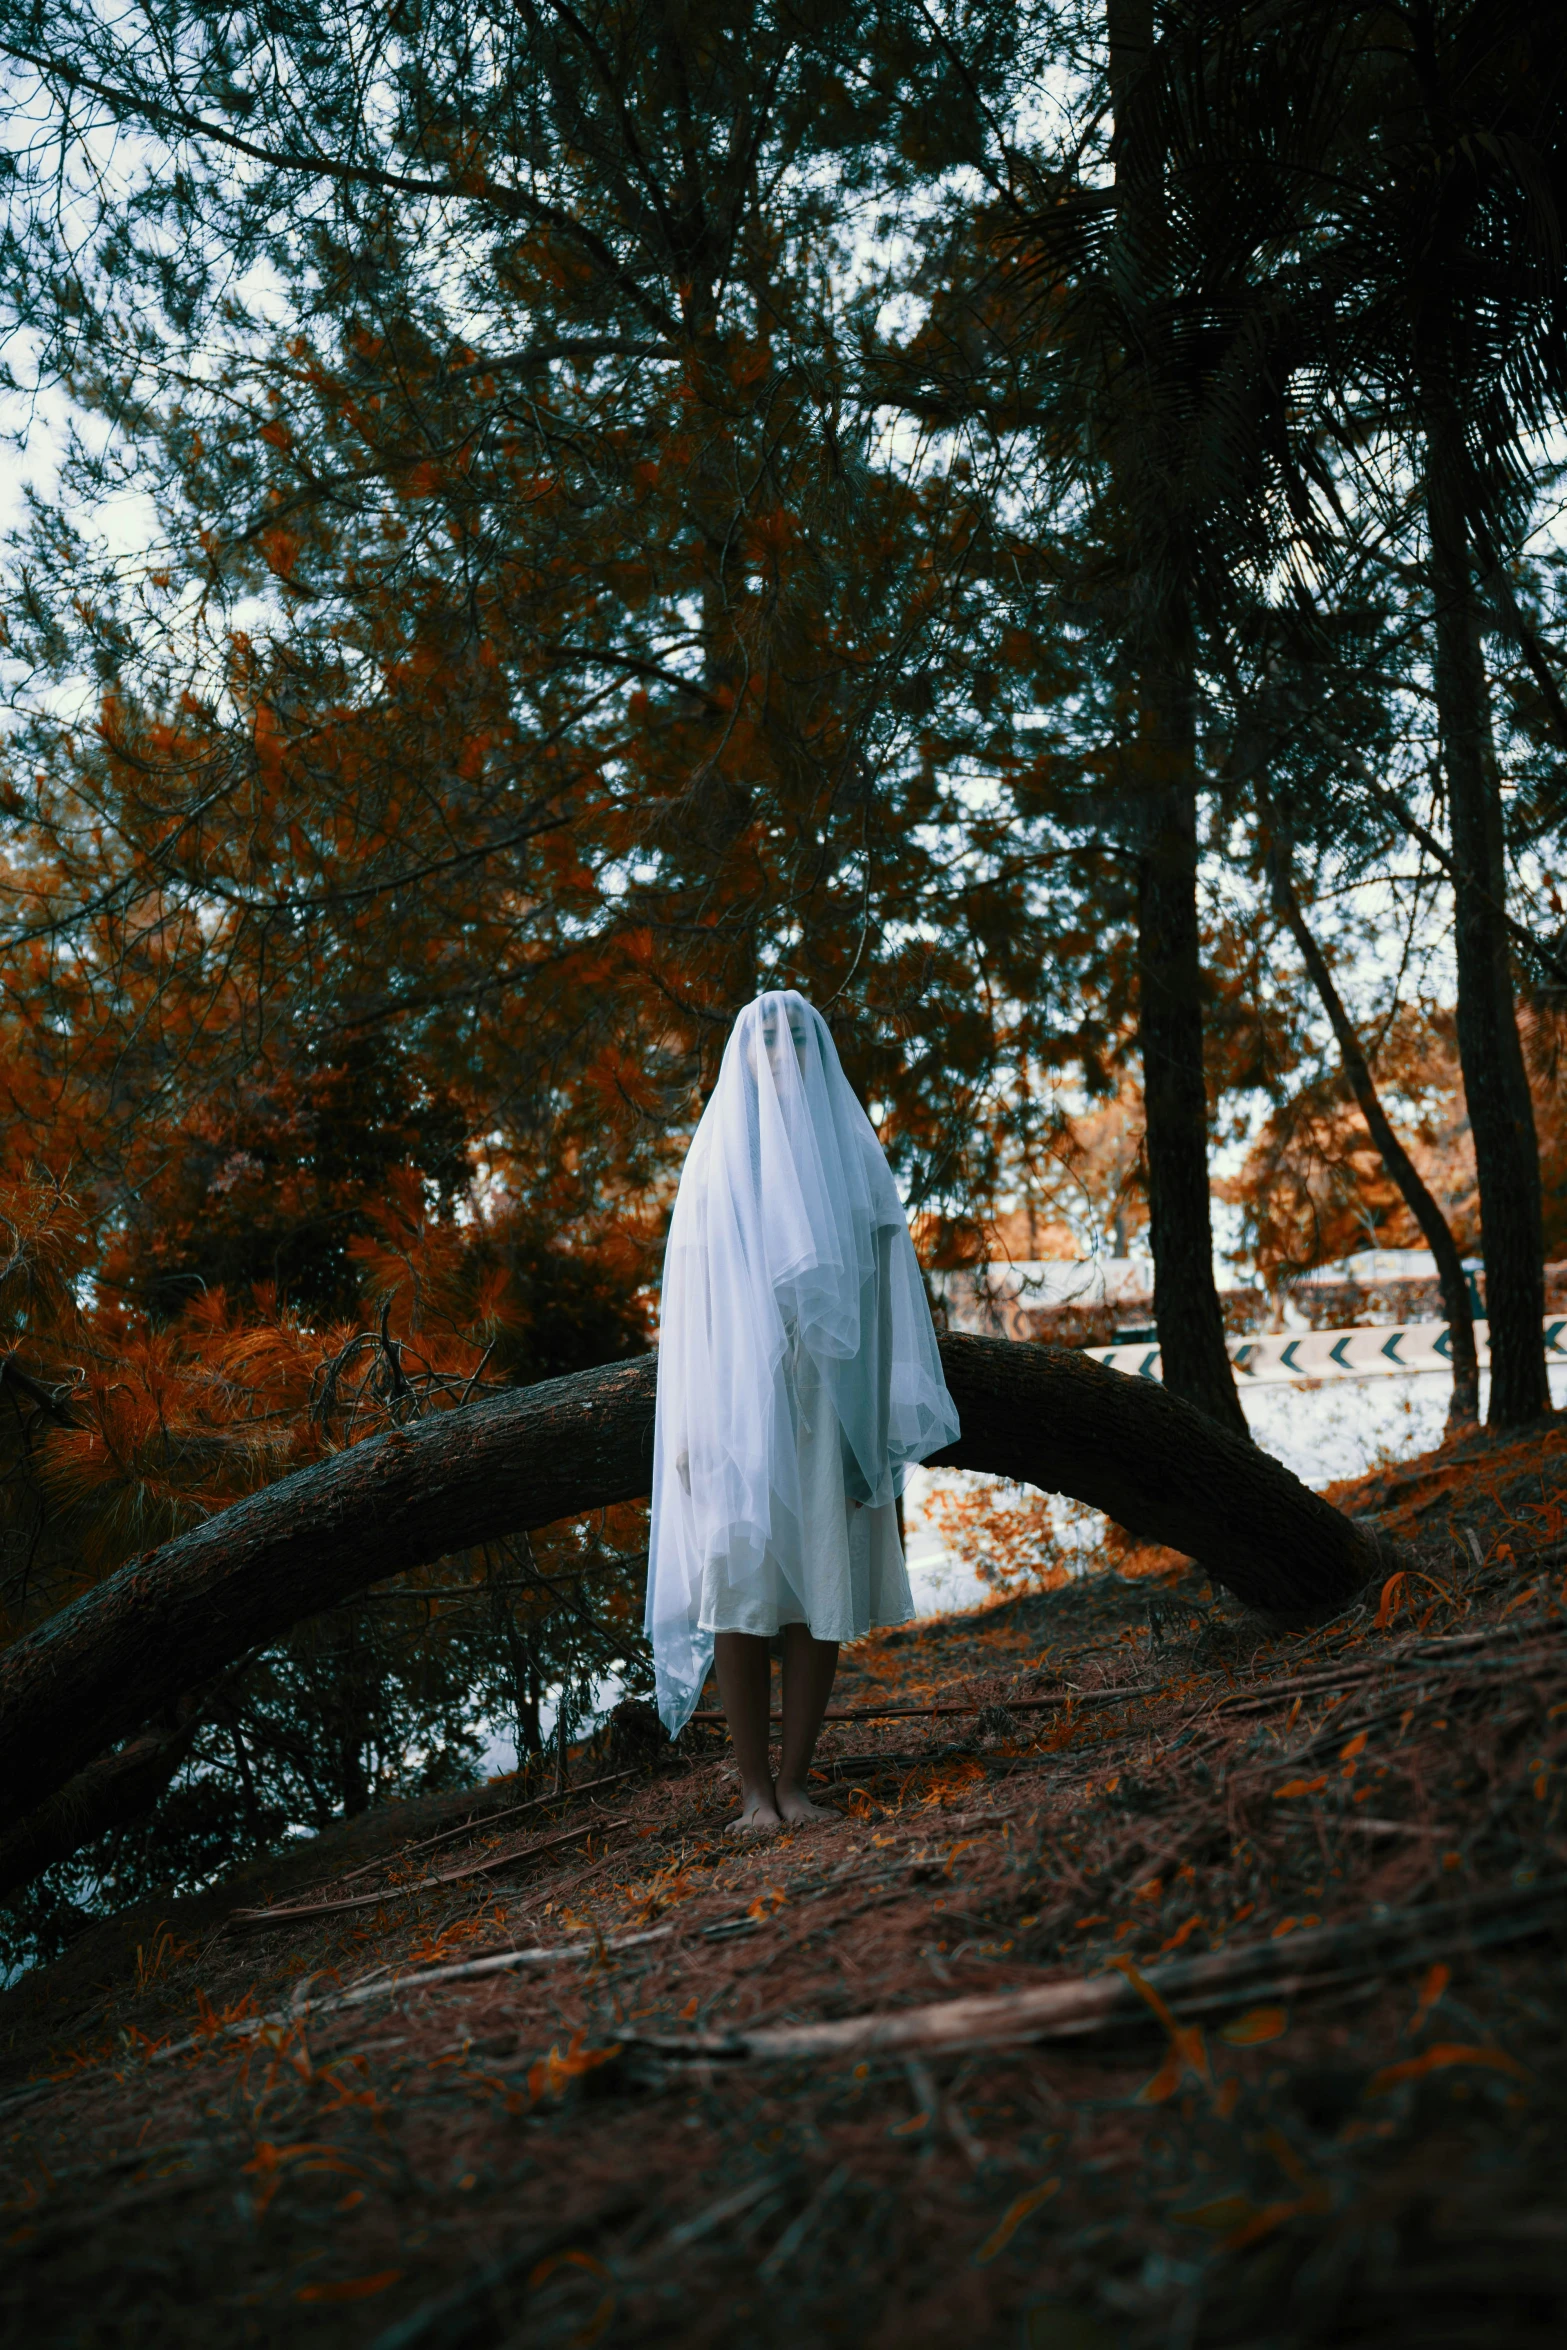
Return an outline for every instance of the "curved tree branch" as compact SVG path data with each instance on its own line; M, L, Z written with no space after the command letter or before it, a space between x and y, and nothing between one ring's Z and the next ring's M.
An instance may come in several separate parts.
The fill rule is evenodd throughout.
M0 1654L0 1776L13 1818L43 1803L87 1764L241 1655L354 1592L468 1547L648 1493L651 1477L656 1362L645 1358L552 1380L380 1435L258 1492L121 1570ZM1313 1494L1277 1461L1155 1384L1122 1375L1069 1350L959 1335L942 1341L943 1363L965 1434L940 1462L999 1474L1090 1503L1131 1531L1199 1557L1207 1574L1249 1604L1287 1618L1344 1602L1389 1560L1376 1535Z

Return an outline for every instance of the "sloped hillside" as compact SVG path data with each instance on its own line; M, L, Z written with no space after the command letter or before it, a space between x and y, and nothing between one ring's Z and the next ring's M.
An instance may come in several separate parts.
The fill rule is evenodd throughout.
M1502 1445L1480 1438L1335 1495L1420 1545L1422 1567L1313 1632L1270 1635L1164 1554L1132 1553L1120 1572L880 1638L846 1666L821 1762L839 1823L736 1846L722 1734L695 1727L674 1754L629 1710L560 1792L506 1780L473 1797L384 1810L202 1900L106 1924L0 2003L7 2254L0 2308L17 2342L457 2345L770 2341L1048 2345L1555 2344L1567 2275L1562 1945L1567 1929L1567 1425Z

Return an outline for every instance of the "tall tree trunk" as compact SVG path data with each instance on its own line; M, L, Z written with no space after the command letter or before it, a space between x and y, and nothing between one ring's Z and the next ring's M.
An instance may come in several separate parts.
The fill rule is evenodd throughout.
M232 1709L228 1717L228 1726L241 1785L247 1827L258 1845L262 1839L263 1823L253 1769L237 1709Z
M1458 1040L1479 1185L1491 1366L1489 1423L1500 1428L1526 1423L1551 1409L1544 1343L1543 1233L1538 1144L1515 1007L1506 919L1507 883L1501 800L1481 631L1462 497L1466 468L1459 420L1440 398L1427 406L1426 489L1435 644L1434 676L1453 845Z
M517 1631L514 1613L507 1604L503 1624L510 1659L515 1723L515 1746L518 1766L542 1750L539 1719L540 1683L538 1669Z
M1474 1320L1467 1278L1450 1226L1387 1118L1357 1034L1318 943L1305 920L1291 876L1288 842L1276 832L1271 853L1275 903L1296 941L1333 1030L1347 1079L1387 1171L1398 1187L1433 1255L1449 1324L1453 1369L1453 1388L1446 1428L1450 1438L1475 1424L1478 1418L1478 1368Z
M1179 497L1181 423L1163 415L1152 293L1161 286L1166 237L1163 140L1155 97L1153 0L1106 0L1117 226L1110 272L1139 354L1126 365L1126 395L1141 415L1141 432L1129 418L1121 420L1120 491L1128 527L1135 536L1132 653L1137 674L1138 968L1151 1241L1163 1380L1170 1390L1244 1437L1248 1431L1234 1381L1214 1277L1197 896L1197 767L1195 704L1195 645L1189 594L1178 578L1183 530L1169 527L1170 504Z
M1214 1275L1197 894L1197 813L1193 774L1195 755L1190 666L1150 662L1145 666L1140 744L1144 834L1138 866L1138 971L1151 1247L1155 1269L1155 1308L1164 1383L1176 1394L1244 1437L1249 1433L1234 1382Z
M519 1770L526 1759L542 1750L539 1726L539 1674L530 1649L523 1641L518 1630L512 1597L496 1580L487 1544L483 1554L487 1582L490 1586L490 1609L506 1651L512 1688L516 1762Z
M337 1770L336 1795L345 1819L359 1816L370 1807L371 1783L367 1762L372 1723L372 1707L359 1628L351 1619L333 1643L329 1750L334 1747Z
M35 1806L178 1694L356 1591L507 1534L647 1494L651 1471L656 1364L646 1357L546 1382L384 1433L260 1491L128 1566L0 1652L0 1783L13 1816ZM941 1341L943 1368L965 1432L942 1461L1069 1493L1139 1534L1197 1556L1210 1577L1269 1614L1295 1616L1345 1602L1369 1577L1390 1572L1389 1547L1302 1485L1285 1467L1153 1382L1124 1376L1073 1351L963 1335Z

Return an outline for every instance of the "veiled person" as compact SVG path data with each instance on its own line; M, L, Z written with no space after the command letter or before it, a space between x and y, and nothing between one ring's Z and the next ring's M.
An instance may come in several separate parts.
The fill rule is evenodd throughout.
M673 1736L693 1712L713 1662L740 1769L744 1830L815 1816L805 1782L842 1642L913 1614L895 1507L910 1466L951 1442L959 1431L902 1206L882 1147L843 1072L825 1021L795 990L766 993L739 1013L682 1173L664 1264L647 1613L662 1718ZM783 1753L775 1779L769 1757L770 1647L783 1636Z

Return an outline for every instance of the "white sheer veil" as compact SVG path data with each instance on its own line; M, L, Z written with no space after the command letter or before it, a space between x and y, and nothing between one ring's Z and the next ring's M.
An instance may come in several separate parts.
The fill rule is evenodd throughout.
M795 990L768 992L740 1012L680 1177L663 1274L646 1626L653 1645L660 1715L673 1735L694 1710L712 1657L712 1638L698 1627L704 1566L723 1558L731 1584L760 1576L772 1540L801 1519L797 1437L787 1363L792 1351L812 1356L840 1424L847 1495L867 1505L888 1504L902 1489L908 1467L954 1440L959 1431L902 1205L880 1142L843 1072L826 1022Z

